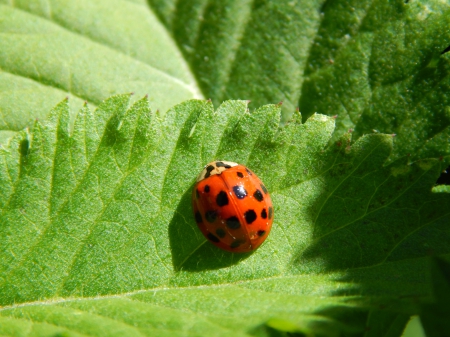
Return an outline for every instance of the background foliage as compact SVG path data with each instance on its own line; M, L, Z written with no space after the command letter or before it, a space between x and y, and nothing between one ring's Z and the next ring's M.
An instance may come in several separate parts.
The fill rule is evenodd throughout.
M450 199L447 186L431 187L449 163L449 34L450 4L445 1L180 1L58 1L0 0L0 238L0 330L3 335L222 335L263 336L290 333L331 336L400 336L411 315L418 315L429 337L450 330L440 318L448 316ZM237 255L221 252L204 240L191 218L190 193L195 175L206 162L218 158L243 162L260 175L272 192L276 215L273 234L255 254Z

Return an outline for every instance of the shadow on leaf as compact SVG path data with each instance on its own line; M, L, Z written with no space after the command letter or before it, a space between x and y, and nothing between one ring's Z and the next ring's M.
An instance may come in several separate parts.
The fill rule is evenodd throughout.
M311 209L311 217L315 219L312 230L311 244L304 250L299 252L293 262L299 269L320 265L323 271L332 271L373 266L392 261L428 256L427 248L432 247L441 254L448 252L448 246L442 245L442 223L447 223L449 215L448 210L449 195L432 193L431 189L440 173L446 166L445 162L435 159L424 160L409 165L404 157L384 166L392 148L392 137L385 135L375 134L363 137L353 144L349 151L331 151L327 154L334 163L323 177L323 192Z
M450 196L445 193L432 193L432 187L440 173L447 165L447 159L429 159L408 163L406 158L401 158L386 165L386 161L391 152L392 143L386 135L373 134L362 137L346 149L338 151L330 147L324 155L324 162L333 163L322 177L322 192L309 210L312 219L311 238L309 246L299 251L292 261L294 267L300 271L313 270L317 272L342 272L341 276L336 279L340 284L332 294L341 298L364 297L362 305L371 310L371 315L367 320L367 327L376 327L375 316L401 332L410 316L419 312L418 303L431 295L429 268L427 262L429 255L448 256L450 250L448 245L450 232L448 226L450 216L449 209ZM316 313L320 315L335 317L332 306L329 311ZM340 322L345 321L343 317L337 317Z
M193 271L191 272L224 268L236 264L249 257L252 253L240 254L236 254L224 251L216 247L204 238L197 226L194 220L191 202L191 196L193 185L183 195L169 224L169 236L173 267L175 271Z

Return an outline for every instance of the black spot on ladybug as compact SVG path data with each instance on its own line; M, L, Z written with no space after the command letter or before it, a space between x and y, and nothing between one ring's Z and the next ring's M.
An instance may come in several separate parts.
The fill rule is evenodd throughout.
M235 241L232 243L231 242L230 248L234 248L232 249L239 247L241 245L241 241L237 240Z
M251 177L253 174L248 168L245 168L247 172Z
M256 190L253 195L253 196L257 201L261 202L263 200L263 196L260 190Z
M237 229L241 227L241 225L238 218L235 216L231 216L233 217L229 217L226 221L226 224L228 228L233 229Z
M207 236L207 238L213 242L218 243L220 242L219 238L218 238L214 235L212 233L208 233Z
M244 176L242 172L237 172L237 176L240 178L243 178Z
M212 210L205 212L205 217L208 222L212 223L216 220L217 216L217 211L213 210Z
M267 217L267 213L266 209L263 209L261 212L261 217L264 219L268 218Z
M244 213L244 215L245 219L248 225L252 223L256 220L257 216L254 210L249 210Z
M195 194L196 192L196 198L199 199L200 195L199 191L196 189Z
M269 207L269 219L271 219L273 214L273 208L271 207Z
M217 163L216 161L216 166L219 167L223 167L229 169L227 168L231 168L231 166L222 162L218 161Z
M260 238L262 236L267 232L263 230L259 230L257 233L257 234Z
M216 233L219 238L221 238L225 237L226 233L222 228L220 228L216 230Z
M261 187L264 193L267 194L268 192L267 188L262 184L261 183Z
M211 175L211 171L212 171L216 168L212 165L209 165L206 169L205 178L207 178Z
M246 197L247 196L247 192L243 186L241 185L237 185L233 187L233 190L235 194L238 199L242 199Z
M195 219L197 223L201 223L203 221L202 218L201 214L198 210L195 214Z
M210 186L209 185L205 185L204 190L205 193L209 193L210 191Z
M222 207L226 205L228 205L229 202L228 197L226 192L222 191L220 191L216 198L216 202L218 206Z

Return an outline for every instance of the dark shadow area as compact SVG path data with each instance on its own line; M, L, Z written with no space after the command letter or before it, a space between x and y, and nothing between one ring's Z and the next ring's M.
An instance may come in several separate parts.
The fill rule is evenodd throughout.
M271 319L264 324L256 327L248 332L251 335L257 336L278 337L299 337L314 336L318 337L341 336L347 336L362 337L367 331L366 323L369 315L369 308L356 308L343 305L338 306L328 307L316 312L305 322L292 321L284 318L277 318Z
M249 335L255 336L276 337L307 337L308 335L304 333L300 332L292 331L283 331L272 327L267 325L261 325L249 331ZM321 335L313 335L318 337Z
M345 276L338 280L339 282L348 283L348 287L344 287L332 294L335 296L357 296L364 295L371 299L371 303L365 303L379 310L387 310L391 308L402 308L402 311L412 314L419 311L418 305L420 300L430 298L431 292L429 265L429 257L412 260L404 260L366 268L348 270Z
M330 329L330 332L340 331L339 336L386 336L390 335L395 336L401 336L404 329L410 318L410 314L392 311L388 309L383 309L363 307L359 308L344 306L337 306L326 308L320 311L316 312L317 315L328 318L332 322L340 322L334 325L334 330Z
M434 297L432 302L422 303L420 317L421 321L427 336L433 337L436 336L450 336L450 319L449 321L450 314L450 263L443 259L435 257L436 258L431 259L431 273Z
M450 254L450 212L450 195L446 193L433 193L432 188L446 165L437 159L423 160L414 164L407 164L404 158L383 167L382 164L390 153L390 146L377 143L375 135L364 144L365 148L377 148L376 158L349 156L330 147L326 154L335 159L334 164L323 177L326 188L309 210L311 218L315 219L311 244L304 250L298 252L291 262L300 271L305 271L309 268L315 268L317 272L325 272L342 270L349 271L354 268L365 268L402 260L422 258L431 255Z
M450 44L448 47L444 49L441 53L441 55L446 53L450 51Z
M348 271L347 275L339 281L355 285L353 289L341 290L334 293L335 296L367 296L364 305L369 314L364 331L375 331L377 336L384 336L387 331L396 332L392 334L400 336L412 315L419 315L424 329L435 332L426 336L448 336L450 325L448 318L450 313L449 299L450 279L450 255L444 258L436 256L424 257L418 261L406 260L391 263L387 266L376 266L372 268ZM320 315L334 316L333 311L341 311L335 308L331 308L316 313ZM344 311L349 309L343 307Z
M450 166L444 171L443 171L439 177L436 182L436 185L450 185Z
M29 153L30 147L30 143L28 139L23 139L20 143L20 153L22 157L26 158ZM25 160L24 158L23 160Z
M325 322L323 320L319 321L314 325L312 327L314 331L321 331L324 336L329 336L339 331L340 332L339 336L363 336L367 329L366 324L369 311L367 308L350 307L351 306L340 305L342 306L336 306L325 308L314 313L320 317L325 317L329 319L329 321Z
M169 225L169 238L174 270L179 271L183 270L193 272L218 269L228 267L238 263L244 259L248 258L252 253L236 254L221 250L205 239L194 220L191 201L192 185L184 194L180 200L174 215Z
M319 315L332 318L342 323L349 322L349 328L358 322L365 322L365 326L358 326L359 332L372 331L372 335L384 335L385 329L402 332L411 315L421 313L423 304L433 300L433 277L430 257L437 256L450 260L450 196L444 193L440 194L433 193L431 189L445 166L440 160L424 160L410 165L399 160L382 168L371 160L367 164L354 158L344 163L344 156L337 153L335 164L323 178L327 185L327 191L334 191L330 197L320 196L311 210L312 216L320 209L315 225L312 244L304 251L299 252L293 263L296 268L303 270L322 264L320 272L341 271L345 273L336 283L336 291L332 292L332 296L346 298L355 296L355 303L358 307L357 298L361 299L359 310L353 311L351 306L342 308L331 306L315 313Z

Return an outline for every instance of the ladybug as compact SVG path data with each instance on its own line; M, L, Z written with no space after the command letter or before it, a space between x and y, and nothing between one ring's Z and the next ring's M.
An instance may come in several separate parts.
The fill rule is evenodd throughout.
M270 232L273 220L273 207L269 192L260 179L250 170L244 166L233 162L223 161L212 161L198 175L192 195L192 201L195 220L204 236L216 246L227 251L243 253L255 250L264 242Z

